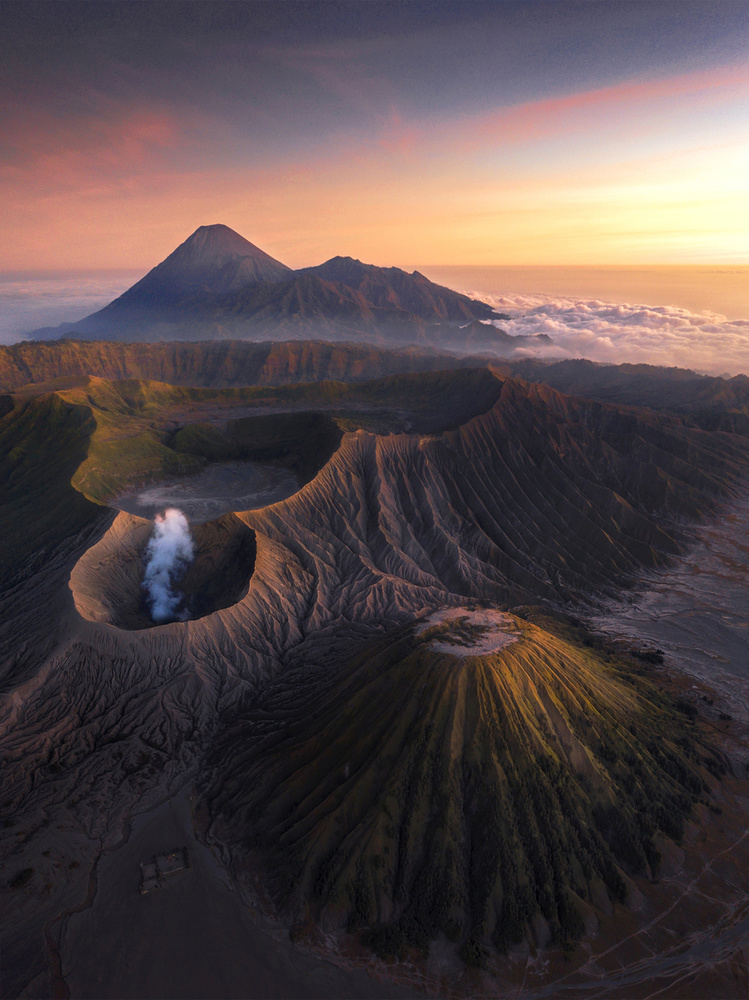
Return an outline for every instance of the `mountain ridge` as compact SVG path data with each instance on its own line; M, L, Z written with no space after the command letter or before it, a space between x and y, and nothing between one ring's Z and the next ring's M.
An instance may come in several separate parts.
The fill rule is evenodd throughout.
M67 335L128 341L228 339L288 339L289 335L301 339L366 339L385 342L461 343L461 327L477 320L495 320L503 317L491 307L431 281L416 271L410 274L396 267L382 268L347 257L335 257L317 266L292 270L224 225L202 226L163 261L106 307L76 322L32 331L34 339L48 339ZM507 338L495 340L507 354ZM485 337L491 341L494 328L488 327Z

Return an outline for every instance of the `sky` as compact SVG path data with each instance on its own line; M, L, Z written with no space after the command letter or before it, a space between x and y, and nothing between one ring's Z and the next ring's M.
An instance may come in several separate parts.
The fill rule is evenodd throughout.
M293 268L343 254L378 264L532 265L749 264L749 0L588 0L584 2L284 2L46 2L1 0L0 19L0 272L109 268L148 270L200 225L223 222Z

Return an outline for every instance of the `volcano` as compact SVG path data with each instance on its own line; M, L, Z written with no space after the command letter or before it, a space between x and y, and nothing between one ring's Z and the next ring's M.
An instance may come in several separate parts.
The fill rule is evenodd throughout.
M105 308L77 322L35 331L31 336L42 340L68 335L123 341L246 339L250 340L317 339L431 344L444 347L461 346L468 336L461 329L474 321L502 318L489 306L434 283L416 271L410 274L396 267L381 268L346 257L336 257L318 266L293 271L223 224L202 226L160 264ZM502 338L490 338L494 328L486 327L488 342L497 345ZM504 338L502 353L508 354L507 342L513 338Z
M162 262L111 304L106 309L121 308L124 304L142 306L175 303L204 291L224 293L265 281L281 281L291 273L291 269L278 261L225 225L218 224L200 227Z

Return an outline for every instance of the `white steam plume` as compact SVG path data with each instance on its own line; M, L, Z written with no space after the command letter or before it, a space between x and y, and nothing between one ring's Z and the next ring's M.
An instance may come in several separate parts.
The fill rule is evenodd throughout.
M180 509L168 508L163 515L156 516L152 535L146 549L146 566L143 584L151 610L151 616L154 621L161 622L171 619L185 620L189 615L184 609L180 609L184 596L172 588L194 558L194 547L187 519Z

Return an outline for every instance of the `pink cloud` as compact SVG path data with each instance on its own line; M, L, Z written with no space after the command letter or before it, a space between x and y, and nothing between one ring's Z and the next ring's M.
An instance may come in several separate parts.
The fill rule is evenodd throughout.
M394 155L413 156L417 151L428 152L441 148L459 148L464 152L498 144L518 144L598 128L607 123L619 129L636 126L649 116L663 116L667 106L671 111L676 107L698 108L725 101L727 95L744 93L749 83L749 67L742 65L655 80L636 80L596 89L504 107L491 114L469 118L446 120L435 126L402 119L396 112L381 124L378 145Z
M96 111L76 117L62 117L39 110L24 109L24 113L6 122L6 146L13 161L31 161L50 152L74 151L105 156L110 150L113 157L123 157L129 162L138 162L144 159L150 150L157 148L171 148L177 143L180 127L175 117L166 112L148 107L132 107L108 101L99 101Z
M724 99L726 90L743 89L749 84L749 67L737 66L673 77L661 80L631 81L611 86L505 108L475 123L471 130L475 139L480 141L495 138L507 141L527 141L566 131L574 123L585 124L593 118L647 110L666 102L687 98L690 104L701 103Z
M148 107L135 108L109 104L95 114L69 119L62 119L37 111L9 123L6 144L6 161L3 165L3 188L12 187L19 196L23 192L36 192L42 195L67 190L84 190L131 182L134 177L164 167L184 141L185 128L174 116Z
M390 116L383 120L378 140L379 145L389 153L402 157L407 157L411 155L424 145L426 134L424 129L406 123L398 111L393 107Z

